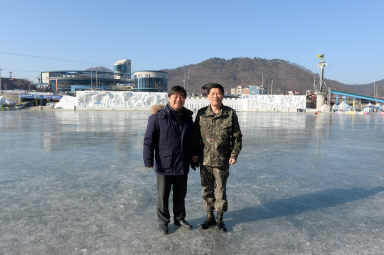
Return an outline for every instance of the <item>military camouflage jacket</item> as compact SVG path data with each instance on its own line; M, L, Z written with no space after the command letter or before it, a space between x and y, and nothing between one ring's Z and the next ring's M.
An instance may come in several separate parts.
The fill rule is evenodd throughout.
M210 106L204 107L198 111L194 124L193 138L192 141L193 147L192 152L194 156L199 156L200 164L213 167L228 167L230 158L237 159L242 147L242 136L237 116L235 112L232 108L223 105L220 111L216 114L211 110Z

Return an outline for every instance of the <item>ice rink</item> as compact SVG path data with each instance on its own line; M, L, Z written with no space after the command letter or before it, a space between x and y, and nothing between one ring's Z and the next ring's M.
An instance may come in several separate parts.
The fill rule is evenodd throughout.
M193 224L194 230L179 229L170 223L170 234L166 236L158 234L155 210L156 202L156 179L153 170L144 168L142 160L143 135L149 113L144 111L20 111L16 112L0 112L0 254L232 254L384 254L384 116L372 114L366 116L342 115L326 113L316 116L312 113L238 113L243 135L243 149L236 165L230 168L228 187L229 212L224 215L224 221L228 229L228 233L220 233L215 227L204 231L197 228L205 217L201 197L199 172L191 170L189 175L188 192L186 200L187 220Z

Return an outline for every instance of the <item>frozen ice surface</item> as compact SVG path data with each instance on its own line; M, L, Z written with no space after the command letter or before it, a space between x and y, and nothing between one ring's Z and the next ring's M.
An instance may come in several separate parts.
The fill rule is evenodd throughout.
M244 137L244 145L237 164L231 168L228 184L229 211L223 216L229 233L221 233L215 228L203 231L196 228L205 216L201 200L199 172L190 171L186 203L187 219L195 226L192 231L177 228L170 223L170 234L164 237L157 232L157 221L155 213L156 197L156 178L152 170L142 167L142 146L143 134L149 114L145 112L129 111L39 111L0 112L0 195L0 254L365 254L382 254L384 247L384 179L383 166L384 116L371 114L365 116L353 115L290 113L238 113Z

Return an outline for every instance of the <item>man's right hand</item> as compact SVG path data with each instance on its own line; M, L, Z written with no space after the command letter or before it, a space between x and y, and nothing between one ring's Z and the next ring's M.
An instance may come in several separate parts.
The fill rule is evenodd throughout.
M148 166L150 167L146 167L149 168L153 168L153 166Z
M192 156L192 162L197 163L198 163L198 158L200 157L196 156Z

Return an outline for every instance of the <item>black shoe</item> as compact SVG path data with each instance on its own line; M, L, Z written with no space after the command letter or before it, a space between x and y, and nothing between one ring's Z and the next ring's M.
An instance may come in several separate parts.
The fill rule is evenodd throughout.
M192 229L193 228L191 224L186 221L184 220L186 219L179 219L179 220L175 218L174 220L174 224L177 226L181 226L188 229Z
M165 224L159 224L159 229L160 233L167 235L168 233L168 226Z
M200 225L200 229L207 229L211 226L216 225L216 222L212 211L208 211L207 213L207 217L204 222Z

